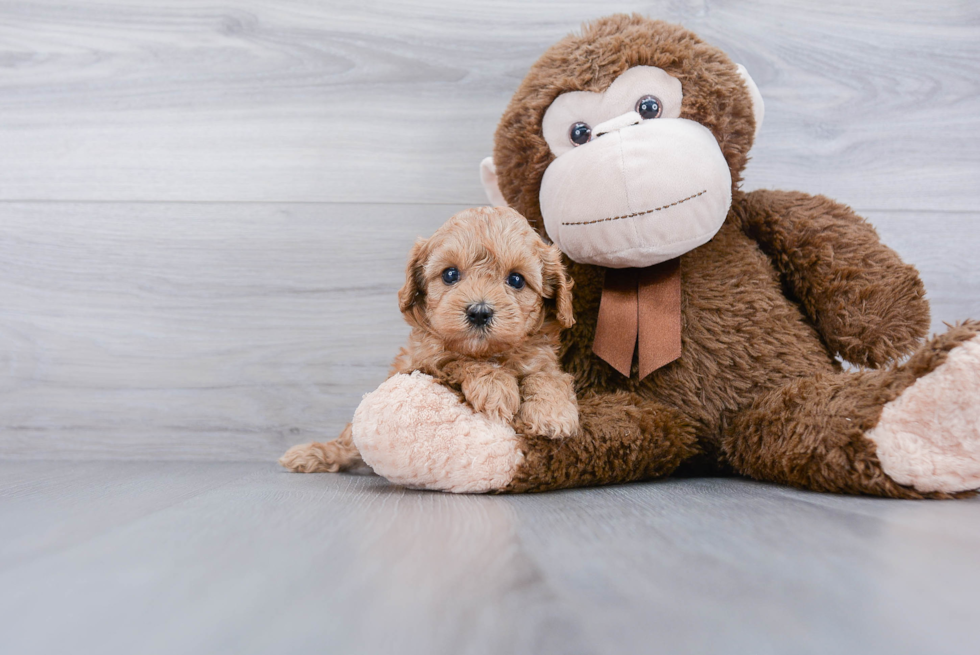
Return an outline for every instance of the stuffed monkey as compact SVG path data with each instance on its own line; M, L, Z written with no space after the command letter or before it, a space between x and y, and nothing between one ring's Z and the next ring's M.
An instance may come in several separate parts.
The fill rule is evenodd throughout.
M818 491L909 498L944 498L970 494L980 483L980 323L968 321L924 342L930 313L919 274L879 241L873 227L847 207L828 198L789 191L741 191L740 178L764 114L761 96L745 69L683 27L635 16L617 15L595 21L554 45L533 65L508 106L496 131L493 157L482 162L481 175L491 201L517 209L544 236L561 249L574 284L575 325L561 335L561 366L575 377L582 431L563 440L515 432L474 413L424 375L395 375L367 397L356 412L349 441L379 474L407 486L462 492L523 492L641 480L672 474L736 474ZM860 367L845 373L837 357Z

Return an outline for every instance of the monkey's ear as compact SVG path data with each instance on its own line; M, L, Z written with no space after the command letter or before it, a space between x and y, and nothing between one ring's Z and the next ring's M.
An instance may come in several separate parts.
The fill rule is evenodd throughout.
M491 206L505 207L509 205L504 198L499 188L495 165L492 157L487 157L481 161L480 168L480 177L486 194Z
M737 69L739 74L742 78L751 98L753 112L755 119L755 129L754 138L757 138L763 122L764 114L764 103L760 92L757 86L745 68L742 64L737 64Z
M424 265L428 255L427 240L420 238L415 242L410 253L406 270L406 280L398 294L399 308L408 323L414 326L420 326L424 321L425 295Z
M552 295L547 297L553 297L555 302L556 316L559 323L563 328L570 328L575 322L573 313L572 296L573 281L568 275L562 263L561 251L555 245L546 245L542 242L542 251L541 258L543 267L542 274L546 294L550 288Z

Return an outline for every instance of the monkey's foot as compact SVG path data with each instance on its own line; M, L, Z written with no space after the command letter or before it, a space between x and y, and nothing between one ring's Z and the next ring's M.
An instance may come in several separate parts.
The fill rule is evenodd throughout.
M363 459L377 473L394 483L409 487L463 493L478 493L503 489L512 481L525 456L518 446L518 436L508 423L491 419L460 402L454 392L434 381L430 376L416 372L410 375L396 374L365 396L355 413L353 423L353 440Z
M885 405L877 425L865 434L876 444L878 457L885 473L899 484L910 486L921 492L942 492L953 493L980 488L980 337L975 336L949 351L945 361L929 373L918 379L898 397Z

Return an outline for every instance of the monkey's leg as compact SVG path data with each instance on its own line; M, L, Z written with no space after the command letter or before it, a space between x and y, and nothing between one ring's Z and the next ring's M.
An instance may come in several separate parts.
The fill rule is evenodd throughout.
M362 466L363 461L352 439L352 427L349 422L338 438L332 441L324 443L313 442L292 447L278 460L280 464L291 471L307 473L322 472L335 472L348 470Z
M723 449L736 470L751 477L819 491L873 495L902 498L948 498L980 488L980 336L980 323L972 322L953 328L922 346L906 363L884 370L821 376L796 380L768 393L733 418L726 431Z

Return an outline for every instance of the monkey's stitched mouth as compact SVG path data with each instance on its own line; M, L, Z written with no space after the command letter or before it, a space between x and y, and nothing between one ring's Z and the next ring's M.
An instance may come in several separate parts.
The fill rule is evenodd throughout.
M588 225L637 217L656 212L662 211L689 201L707 193L707 189L704 190L682 199L666 205L643 211L624 215L593 220L572 222L562 222L561 226L575 226Z

